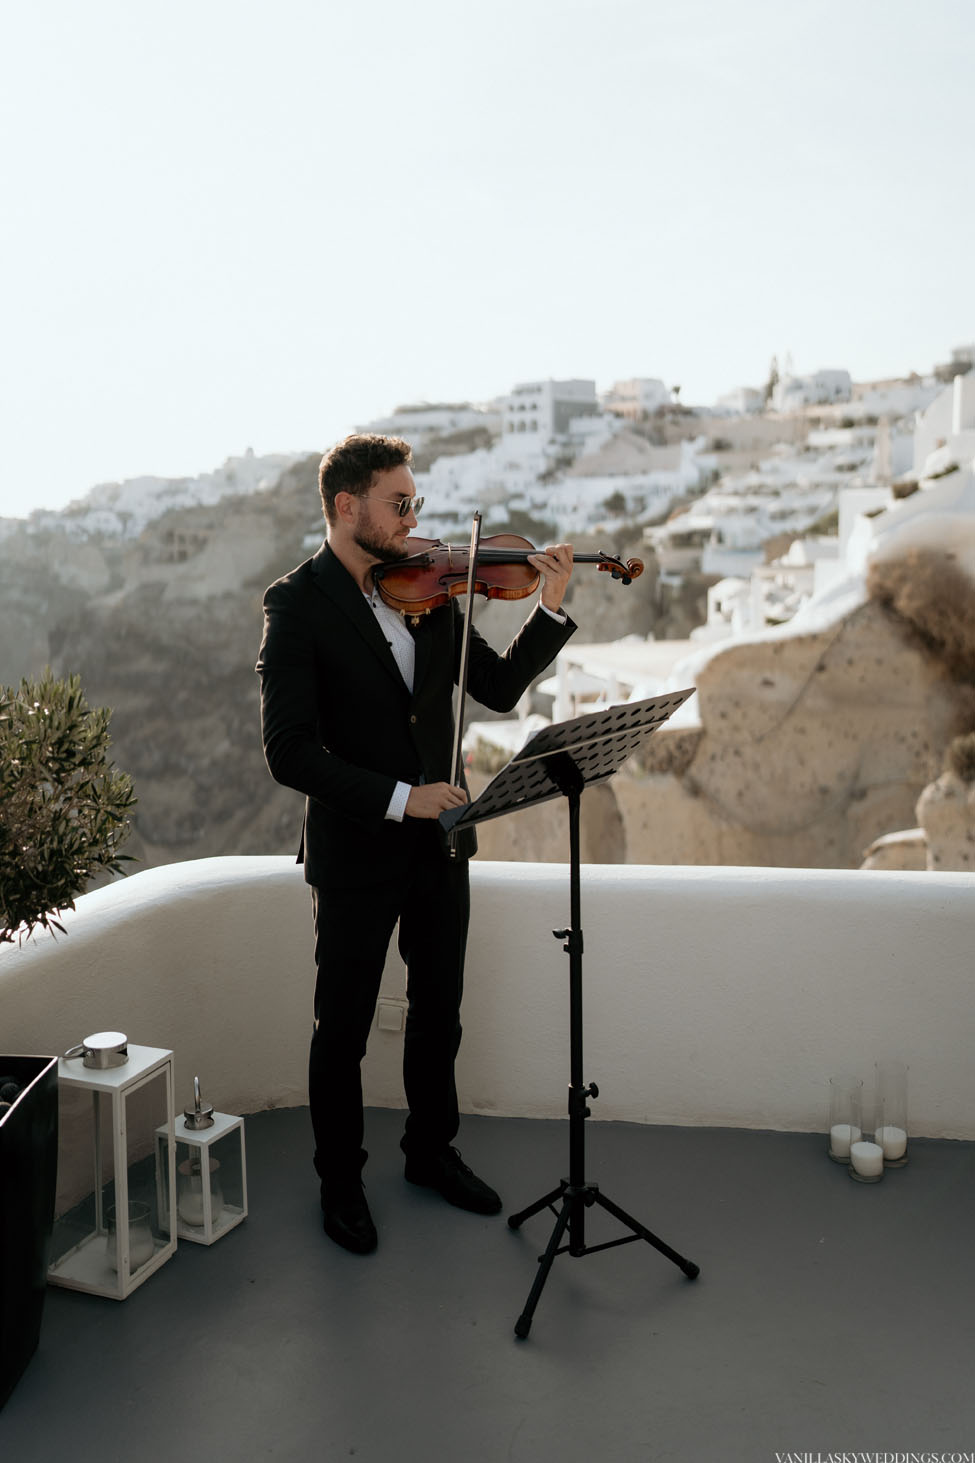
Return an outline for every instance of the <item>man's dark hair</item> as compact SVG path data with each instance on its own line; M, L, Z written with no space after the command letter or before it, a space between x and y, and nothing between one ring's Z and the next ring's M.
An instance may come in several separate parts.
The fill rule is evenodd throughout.
M356 496L363 496L373 483L375 474L402 466L409 466L412 461L412 449L407 442L399 438L370 434L353 434L346 437L322 457L319 470L319 486L325 518L330 523L335 521L335 495L343 491Z

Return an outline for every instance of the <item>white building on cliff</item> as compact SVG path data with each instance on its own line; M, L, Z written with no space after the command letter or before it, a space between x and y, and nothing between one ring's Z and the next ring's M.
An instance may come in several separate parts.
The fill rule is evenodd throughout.
M557 381L552 379L518 384L502 402L502 425L503 441L506 452L517 451L519 455L542 456L546 446L556 438L568 436L573 421L578 418L598 416L599 408L594 380L574 379Z
M850 400L852 392L852 382L849 372L844 369L827 369L803 376L784 375L774 388L771 404L777 412L794 411L806 406L825 404Z

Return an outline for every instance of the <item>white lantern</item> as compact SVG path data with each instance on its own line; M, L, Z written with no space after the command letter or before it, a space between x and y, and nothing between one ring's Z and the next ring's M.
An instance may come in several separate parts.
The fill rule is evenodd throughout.
M175 1120L173 1136L162 1126L157 1133L157 1171L160 1188L160 1213L170 1210L168 1199L173 1190L165 1185L175 1183L176 1233L178 1237L208 1246L242 1221L247 1215L246 1162L243 1118L217 1112L201 1101L199 1078L194 1078L194 1106L185 1109L183 1115Z
M173 1133L173 1062L170 1050L130 1045L122 1032L102 1032L89 1037L59 1061L59 1143L58 1188L48 1278L53 1284L119 1299L125 1298L170 1258L176 1248L174 1208L160 1209L155 1136L160 1130ZM172 1176L166 1194L173 1194Z

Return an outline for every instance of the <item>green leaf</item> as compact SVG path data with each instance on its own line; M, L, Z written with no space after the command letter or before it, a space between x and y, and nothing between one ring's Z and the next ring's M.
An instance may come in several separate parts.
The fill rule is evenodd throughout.
M37 927L65 932L56 915L70 908L97 875L121 873L119 848L132 829L128 815L136 801L131 777L116 770L108 760L110 709L88 707L77 675L58 680L48 669L38 682L22 681L19 690L0 687L0 945L28 935Z

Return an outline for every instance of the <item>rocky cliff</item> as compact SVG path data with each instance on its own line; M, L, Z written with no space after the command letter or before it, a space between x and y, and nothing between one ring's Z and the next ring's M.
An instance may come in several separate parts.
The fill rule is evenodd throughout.
M271 783L263 762L259 731L259 689L254 667L262 630L261 598L266 585L314 551L322 536L316 484L317 457L286 468L276 485L263 493L224 497L217 504L173 509L153 521L132 541L97 532L80 540L28 524L0 542L0 598L4 627L0 656L0 679L9 685L49 664L58 672L78 671L90 704L113 707L111 728L116 762L133 776L138 797L134 833L126 849L146 865L219 854L281 852L297 847L301 809L296 795Z

